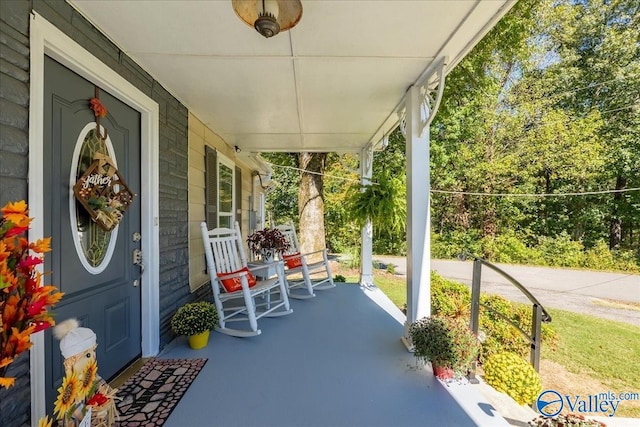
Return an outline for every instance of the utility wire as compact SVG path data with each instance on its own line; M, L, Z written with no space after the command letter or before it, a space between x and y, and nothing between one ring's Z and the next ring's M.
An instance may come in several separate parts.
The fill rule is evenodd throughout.
M434 189L430 189L431 193L453 194L457 194L477 196L498 197L529 197L533 198L550 197L562 197L577 196L596 195L640 191L640 187L632 188L616 190L617 189L608 190L564 193L542 193L538 194L534 193L489 193L475 192L455 191ZM269 163L270 166L306 172L307 173L347 181L361 183L360 180L319 173L305 170L300 168L290 166L280 165ZM377 185L377 182L371 182L372 185Z
M568 116L565 120L544 122L538 121L526 126L526 130L527 132L537 128L542 128L550 126L561 125L567 125L574 122L587 118L587 116ZM636 107L640 107L640 104L631 104L626 106L625 106L614 109L601 111L599 112L600 116L619 111L629 109Z
M333 178L336 179L346 181L361 183L361 180L359 179L343 177L332 175L316 172L310 171L303 169L290 166L282 165L266 162L271 166L279 168L289 169L304 172L310 174Z
M617 189L610 190L564 193L543 193L539 194L531 193L488 193L476 192L454 191L431 189L430 192L435 193L454 194L458 194L478 196L503 197L564 197L573 196L596 195L615 193L623 193L627 192L640 191L640 187L636 188L632 188L616 190Z
M574 122L587 118L587 116L567 116L566 118L558 121L554 121L546 122L537 121L528 125L525 125L527 132L537 128L543 128L548 126L561 125L567 125ZM634 108L640 108L639 102L634 104L627 105L609 110L599 111L600 116L623 110Z
M551 94L547 96L538 97L534 98L527 98L532 101L547 100L553 100L557 98L560 98L566 95L589 89L593 89L615 81L623 80L637 76L627 75L629 76L624 76L597 83L593 83L589 85L565 91L555 94Z

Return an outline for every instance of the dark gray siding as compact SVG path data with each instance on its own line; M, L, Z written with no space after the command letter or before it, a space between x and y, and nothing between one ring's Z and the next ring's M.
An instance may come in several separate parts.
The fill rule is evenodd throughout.
M30 4L26 1L0 1L0 207L10 200L27 199L28 149L29 64L29 18ZM10 365L6 375L17 378L16 385L9 390L0 387L0 426L21 426L30 424L30 405L24 403L30 401L29 370L29 353L23 353L15 362Z
M11 200L28 199L27 176L28 171L29 17L32 8L158 103L160 112L160 181L159 185L160 199L160 347L164 347L173 337L169 324L172 315L178 306L195 298L189 291L188 280L188 204L187 199L188 179L188 111L158 82L122 52L68 4L60 0L0 0L0 206ZM17 385L8 391L0 390L0 427L30 425L30 407L25 403L30 401L29 377L29 357L25 354L11 366L11 372L18 375Z

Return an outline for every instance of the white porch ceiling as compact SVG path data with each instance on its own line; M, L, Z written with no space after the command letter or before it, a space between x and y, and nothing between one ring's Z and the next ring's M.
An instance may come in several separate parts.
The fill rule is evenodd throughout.
M229 0L205 1L68 0L212 130L232 146L236 145L246 152L275 151L358 151L370 142L375 143L395 127L397 120L395 110L407 91L438 58L448 57L447 71L453 68L514 4L516 0L458 0L388 1L345 0L341 1L303 0L303 17L297 27L267 40L236 17Z

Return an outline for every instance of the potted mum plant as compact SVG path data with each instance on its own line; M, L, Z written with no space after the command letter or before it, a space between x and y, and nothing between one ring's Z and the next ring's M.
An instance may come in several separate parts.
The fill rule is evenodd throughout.
M213 304L205 301L190 303L184 305L178 309L172 318L171 322L171 326L175 333L179 335L188 336L190 348L199 349L207 346L210 331L217 325L219 319L218 314Z
M275 254L282 254L290 248L290 244L280 230L276 229L265 228L265 229L257 231L248 236L247 242L250 250L256 255L260 255L265 263L273 261Z
M480 343L467 324L463 320L433 316L420 319L411 324L409 331L410 338L414 347L414 355L419 359L425 362L431 362L434 373L438 378L445 380L466 375L471 366L472 362L476 360L480 347Z

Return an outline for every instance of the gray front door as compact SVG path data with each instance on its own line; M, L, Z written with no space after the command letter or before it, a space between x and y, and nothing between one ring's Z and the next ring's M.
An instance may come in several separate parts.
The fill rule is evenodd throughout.
M103 141L97 137L94 112L89 108L89 101L96 93L95 85L51 59L45 56L44 155L44 235L52 238L52 252L47 254L45 270L52 273L46 282L56 285L65 295L54 311L57 322L76 317L82 326L90 328L97 334L97 350L98 374L108 380L141 355L141 313L140 268L132 263L133 252L141 247L139 234L141 225L140 202L140 116L138 112L103 90L98 90L99 98L108 111L107 117L101 119L101 125L106 128L108 137ZM104 231L91 220L85 208L77 202L72 190L73 185L90 165L96 152L107 154L116 162L118 171L136 197L117 227L111 231ZM64 372L58 342L48 329L45 336L47 413L51 413Z

